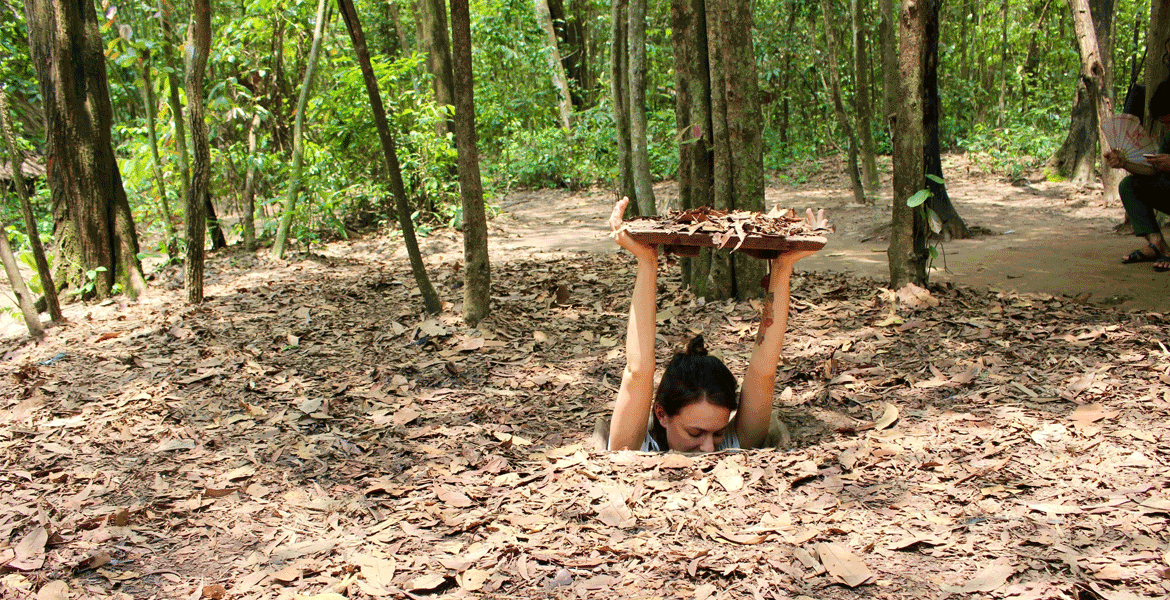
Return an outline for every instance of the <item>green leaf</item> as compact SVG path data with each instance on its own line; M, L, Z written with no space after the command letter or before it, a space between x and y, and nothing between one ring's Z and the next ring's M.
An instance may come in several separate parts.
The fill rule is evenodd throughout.
M932 181L940 185L945 185L945 181L942 178L932 174L926 174L925 176Z
M917 192L907 200L907 206L913 208L922 205L931 195L930 190L922 189Z

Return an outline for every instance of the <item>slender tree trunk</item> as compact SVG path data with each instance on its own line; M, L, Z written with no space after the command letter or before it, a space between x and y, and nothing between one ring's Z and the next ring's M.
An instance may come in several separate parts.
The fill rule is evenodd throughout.
M830 77L824 84L832 100L833 108L847 145L848 155L848 161L846 167L852 185L855 201L861 204L866 204L866 196L860 176L858 165L858 153L857 142L850 118L846 112L842 98L835 38L832 25L831 6L828 0L821 0L821 4L826 46L826 61Z
M0 131L4 139L4 146L7 150L13 181L20 203L20 209L39 277L42 284L46 306L53 322L60 323L65 322L60 306L57 292L37 226L36 218L33 212L30 198L23 174L23 155L16 146L15 136L10 120L11 116L7 93L0 90Z
M897 52L898 42L897 38L898 26L897 14L894 9L892 0L880 0L880 8L882 15L882 22L879 30L880 36L883 82L883 125L888 126L891 120L898 110L899 97L899 62ZM962 45L965 53L966 45Z
M732 167L731 147L728 142L729 132L727 100L728 80L727 64L722 55L730 45L728 32L730 17L726 3L713 2L706 5L707 53L710 72L710 99L712 126L712 207L727 212L734 210L734 185ZM735 275L731 253L713 251L706 283L707 300L735 298Z
M191 179L187 146L187 137L183 111L179 94L180 82L176 74L175 57L172 40L175 35L170 24L169 16L170 12L169 6L164 0L159 0L157 13L160 21L161 36L161 50L165 62L171 66L167 73L168 89L168 103L171 113L173 125L173 138L178 157L180 176L180 194L184 202L189 195L189 183Z
M413 273L423 299L426 311L437 315L441 310L441 302L426 273L415 235L410 210L393 137L388 124L376 77L373 71L360 21L351 0L338 0L339 10L346 24L363 77L390 178L391 190L396 200L398 217Z
M187 242L185 272L185 285L188 303L197 304L203 302L203 280L205 249L205 239L204 234L207 198L210 192L210 150L206 125L204 117L203 81L210 50L211 32L210 0L194 0L188 32L185 89L188 100L188 116L192 136L194 161L191 182L185 204Z
M927 20L925 28L925 48L924 52L925 66L923 76L924 102L923 126L924 142L924 167L926 173L945 180L942 168L940 135L941 103L938 88L940 23L938 18L942 0L932 0L928 5L930 9L924 16ZM947 239L964 239L969 237L968 228L951 201L945 185L927 177L925 184L931 193L926 205L939 216L943 225L943 237Z
M285 244L289 234L297 200L302 188L303 164L303 141L304 113L312 87L323 35L326 16L326 0L318 0L313 40L303 81L297 104L293 138L293 160L292 171L286 197L283 205L281 218L271 254L276 258L283 258Z
M419 38L426 61L428 72L431 76L436 103L442 106L450 106L454 105L451 53L447 21L447 9L443 0L418 0ZM444 135L452 130L452 122L449 118L436 124L439 135Z
M175 245L177 234L174 226L172 213L170 208L158 146L155 118L158 108L154 93L150 55L148 50L144 55L143 64L143 97L146 114L146 126L153 164L153 172L159 197L158 205L167 235L166 246L169 259L176 259L176 249Z
M689 208L713 205L713 168L712 164L713 142L711 104L711 81L705 0L678 0L689 17L688 24L682 34L687 50L688 62L681 66L676 64L676 69L686 72L689 104L688 128L683 140L689 140L687 146L690 157L690 177ZM696 296L708 297L707 287L712 259L712 250L704 248L690 262L690 284Z
M12 290L16 296L28 329L30 336L35 339L43 338L44 330L30 292L20 272L11 246L6 233L0 236L0 262L2 262L9 280ZM0 233L5 230L8 224L0 222ZM17 162L13 161L13 166L17 166Z
M693 12L687 0L671 0L670 11L674 65L676 138L678 142L678 209L687 210L694 207L691 196L694 183L692 179L693 155L691 148L695 141L690 124L691 101L686 68L693 62L693 55L686 36L693 34ZM683 257L680 261L681 283L684 288L692 286L692 257Z
M997 127L1003 127L1004 123L1003 119L1006 109L1006 100L1008 92L1007 80L1009 75L1009 70L1007 66L1009 45L1008 40L1009 0L1002 0L1001 21L1000 63L999 68L1000 79L999 84L999 95L997 115Z
M629 0L628 55L629 99L631 151L631 163L639 212L643 215L657 215L648 150L647 121L645 100L646 96L646 0Z
M629 62L628 41L628 7L627 0L612 0L611 23L611 59L610 66L611 94L618 150L618 173L615 185L618 197L624 196L636 199L637 195L634 183L632 156L630 113L631 100L628 84L628 66ZM637 201L630 204L634 214L640 212Z
M920 211L907 206L907 202L915 193L927 187L923 159L925 148L923 127L924 77L927 15L931 9L930 4L940 0L903 0L900 18L899 49L899 64L901 99L893 130L894 156L892 225L888 256L892 289L898 289L909 283L926 284L925 224Z
M45 117L49 161L48 178L52 197L59 256L57 279L72 283L79 288L88 284L86 272L94 271L93 290L98 297L108 296L117 282L131 298L142 294L146 288L139 261L136 231L113 150L111 131L112 113L103 44L93 3L58 2L50 0L25 0L31 54L38 76Z
M853 68L855 76L855 88L853 98L853 107L856 118L861 157L862 182L867 194L874 194L881 185L876 165L875 144L872 132L872 104L870 96L870 73L867 61L868 53L864 11L860 0L850 0L853 46Z
M561 128L570 131L572 124L573 103L567 76L557 44L558 40L549 9L548 0L534 0L534 7L537 20L542 27L545 33L547 47L546 58L552 82L558 93L558 104Z
M256 168L255 164L257 143L257 132L260 122L260 113L258 109L249 125L248 142L248 154L242 205L242 226L245 250L252 253L256 248L254 216L255 212Z
M468 0L451 0L451 6L456 110L455 115L459 175L464 221L464 255L466 266L464 270L464 319L470 326L475 326L490 313L490 266L488 252L488 236L479 164L475 126L474 83L472 68L472 48Z

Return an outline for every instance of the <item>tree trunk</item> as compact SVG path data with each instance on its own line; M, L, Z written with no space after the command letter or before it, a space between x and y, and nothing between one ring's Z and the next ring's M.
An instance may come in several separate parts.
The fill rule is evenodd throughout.
M855 201L861 204L866 204L866 196L858 167L858 153L857 142L850 118L845 110L841 92L841 87L835 38L832 25L831 8L829 0L821 0L821 10L823 19L826 47L826 63L830 76L828 82L822 81L832 100L833 108L847 145L848 157L846 168L852 185Z
M194 0L188 32L186 60L185 90L188 100L188 115L192 138L194 161L188 195L185 200L187 242L185 272L185 285L188 303L198 304L203 301L203 284L206 207L210 190L210 151L204 114L203 81L210 50L211 32L210 0Z
M415 235L408 201L396 152L395 143L388 124L376 77L373 71L361 25L351 0L338 0L339 10L346 24L363 77L390 178L391 190L396 199L398 217L413 273L423 299L426 311L437 315L441 310L441 302L426 273Z
M589 41L587 24L593 21L593 9L589 0L571 0L567 11L562 0L548 0L548 6L558 41L558 46L562 49L561 59L567 78L574 85L570 85L573 105L581 110L595 106L595 87L596 83L592 67L592 53Z
M31 294L20 272L6 232L0 238L0 260L3 264L13 292L15 294L30 335L34 339L41 339L45 333L42 325ZM0 221L0 232L4 232L7 224ZM13 167L19 166L16 161L10 161Z
M899 64L897 52L898 43L897 38L898 25L897 14L893 7L893 0L880 0L880 8L882 15L882 21L879 29L883 79L883 106L882 125L888 127L898 109L899 97ZM892 130L889 131L892 139Z
M942 169L940 136L941 102L938 89L939 51L939 38L940 34L939 11L941 7L941 0L930 2L931 11L924 15L927 21L925 28L925 47L924 51L925 65L923 77L924 101L923 129L925 146L924 153L925 172L940 179L945 179ZM939 216L943 225L943 239L966 239L969 235L968 228L950 200L945 184L926 178L926 188L931 192L926 205Z
M1161 139L1168 133L1167 128L1149 112L1149 103L1158 85L1170 77L1170 66L1163 60L1163 56L1166 52L1165 42L1170 36L1170 0L1153 0L1151 4L1150 21L1146 39L1147 47L1145 66L1146 101L1145 120L1154 139Z
M428 72L431 76L436 103L442 106L454 106L453 88L453 77L447 19L447 9L443 0L418 0L419 39L426 62ZM436 123L437 132L441 137L451 131L452 122L449 118Z
M57 277L81 289L89 283L87 273L93 273L93 292L99 297L109 296L116 282L132 298L142 294L146 287L137 255L139 249L134 223L112 147L111 128L112 113L104 52L93 2L58 2L50 0L25 0L25 8L31 54L38 76L45 115L49 162L48 179L52 197L59 256Z
M7 150L13 181L20 203L20 209L39 277L42 284L46 307L53 322L60 323L65 322L60 306L57 292L40 236L27 187L24 178L22 168L24 156L17 148L13 129L10 120L11 116L7 93L0 90L0 132L3 136L4 146Z
M999 70L1000 74L999 89L999 95L996 126L1002 128L1004 124L1003 118L1006 111L1007 81L1009 74L1009 70L1007 66L1009 45L1008 40L1008 30L1009 4L1008 0L1002 0L1001 17L1001 24L1000 59Z
M180 195L185 201L189 194L190 172L186 130L183 111L179 93L180 83L178 78L172 39L174 35L169 18L170 13L169 4L163 1L159 0L158 7L158 17L160 22L161 36L161 49L164 60L170 67L167 74L168 88L168 102L171 112L173 127L173 139L178 155L180 178Z
M853 46L853 67L855 78L855 88L853 98L853 105L857 126L861 157L862 183L867 194L874 194L880 188L880 180L876 165L875 144L872 132L872 104L870 96L870 74L867 61L867 41L865 27L865 16L860 0L850 0Z
M728 34L730 18L726 2L712 2L706 5L707 53L710 75L710 99L712 126L712 168L711 199L713 208L729 212L734 210L734 185L732 177L732 165L731 148L728 142L729 132L727 100L728 79L727 64L722 55L730 44ZM731 253L713 251L706 283L706 298L710 300L735 298L735 275Z
M464 270L464 320L471 326L477 326L490 312L490 265L488 251L488 238L475 128L474 82L472 68L472 48L468 0L451 0L451 6L455 85L455 130L458 149L458 166L463 212L464 255L466 266Z
M924 189L926 180L923 159L925 149L923 125L924 105L924 77L927 18L937 0L903 0L900 18L899 51L899 67L901 100L893 129L894 155L892 224L888 256L892 289L899 289L909 283L925 285L927 280L926 267L925 224L920 211L907 206L907 201L920 190Z
M629 61L628 42L628 9L627 0L612 0L611 21L611 60L610 64L611 94L618 150L618 173L615 185L618 197L636 198L632 160L630 109L631 102L628 84L628 65ZM631 201L632 214L639 214L639 204Z
M1102 140L1100 146L1102 155L1108 149L1103 142L1104 138L1102 126L1106 117L1112 112L1109 106L1106 86L1107 76L1098 45L1093 16L1088 0L1068 0L1073 14L1073 22L1081 58L1081 79L1084 83L1089 103L1093 107L1096 120L1095 132L1097 140ZM1106 202L1111 203L1117 199L1116 184L1111 169L1103 167L1101 172ZM1101 15L1106 19L1112 16ZM1101 163L1105 164L1103 157Z
M546 56L552 82L558 93L559 100L558 104L561 127L566 130L571 130L572 121L573 104L567 76L557 44L558 40L547 0L534 0L534 7L537 20L544 30L547 44L547 52Z
M252 253L256 248L254 215L255 211L256 176L256 162L257 132L260 122L260 113L258 109L249 125L248 142L248 154L245 178L245 185L243 194L242 225L245 250Z
M276 258L283 258L284 247L289 234L297 200L302 188L303 162L303 141L304 115L313 82L321 45L326 17L326 0L318 0L313 40L300 93L298 98L293 137L293 160L292 171L279 225L271 254Z
M168 258L172 260L176 259L176 240L177 234L174 226L172 213L170 208L158 146L155 116L158 110L154 92L151 64L149 50L143 54L143 98L146 115L146 126L152 159L153 172L158 193L158 206L167 236L166 243Z
M676 116L676 122L682 123L680 134L680 177L685 164L687 171L685 191L680 178L680 209L686 209L712 205L712 182L711 83L709 66L706 24L706 12L704 0L672 0L672 32L675 37L676 77L680 78L678 96L686 98L685 107L680 104L675 109L685 111ZM700 249L699 255L684 262L684 285L689 285L696 295L705 297L712 256L711 249Z
M645 39L646 23L646 0L629 0L628 16L629 20L627 53L628 59L630 128L631 150L631 164L637 203L640 215L657 215L648 150L646 103L646 43Z

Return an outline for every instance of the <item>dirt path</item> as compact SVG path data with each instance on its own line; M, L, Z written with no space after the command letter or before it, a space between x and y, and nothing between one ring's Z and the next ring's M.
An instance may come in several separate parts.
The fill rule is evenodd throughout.
M931 281L986 289L1053 294L1131 310L1164 310L1170 288L1170 273L1155 273L1148 265L1120 265L1119 257L1144 244L1138 238L1114 233L1114 226L1124 218L1120 206L1104 207L1100 191L1084 191L1065 183L1037 182L1017 187L992 176L954 178L949 185L950 196L968 225L983 232L971 239L953 241L942 245L943 261L931 272ZM769 206L796 207L826 207L837 230L824 250L800 263L802 269L864 276L883 284L888 281L887 238L891 198L888 192L878 197L873 207L855 204L846 182L830 178L826 181L795 186L774 183L765 194ZM603 192L572 193L547 190L511 193L500 203L505 213L493 223L502 231L491 240L493 250L573 251L614 252L605 230L612 196ZM678 198L676 185L669 183L656 186L656 196L669 202ZM453 237L435 251L461 251Z

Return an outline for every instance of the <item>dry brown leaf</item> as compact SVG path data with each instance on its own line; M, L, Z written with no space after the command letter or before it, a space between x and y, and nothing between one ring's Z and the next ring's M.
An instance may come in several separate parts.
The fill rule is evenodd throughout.
M467 496L457 490L442 486L436 486L435 492L438 499L444 502L448 505L455 508L465 508L471 506L474 502Z
M360 555L354 559L354 563L358 565L362 577L369 582L382 587L391 586L396 570L396 561L392 558L380 558L368 555Z
M28 571L41 568L45 562L44 550L49 538L47 530L42 525L36 525L25 534L13 549L16 557L6 565L10 568L22 571Z
M874 425L874 430L883 430L894 424L899 418L900 414L898 408L891 403L886 403L883 415Z
M721 460L716 466L713 473L716 480L727 492L734 492L739 490L744 487L743 469L735 458L730 456Z
M430 573L412 579L405 587L406 591L414 592L434 590L442 585L447 580L444 575L437 573Z
M477 568L472 568L465 571L457 576L457 581L460 587L470 592L475 592L480 591L490 576L490 572Z
M70 589L68 583L62 580L54 580L45 584L36 594L36 600L68 600L70 596Z
M718 588L712 584L702 584L695 588L695 594L694 596L695 600L706 600L716 593Z
M719 538L741 545L753 545L761 543L767 539L767 534L751 533L731 533L721 528L707 527L708 534L715 538Z
M1106 410L1098 404L1092 403L1077 407L1069 418L1077 428L1085 428L1094 423L1103 419L1111 419L1121 414L1117 411Z
M1030 503L1025 506L1032 510L1052 515L1079 514L1083 512L1080 508L1074 505L1067 505L1055 503Z
M976 574L973 578L963 585L959 586L939 585L942 590L949 593L986 593L994 591L1003 586L1014 573L1014 569L1007 562L1001 561L988 566Z
M825 569L835 580L852 588L871 582L876 577L868 568L863 561L848 549L841 545L833 543L819 543L814 546L818 556Z

